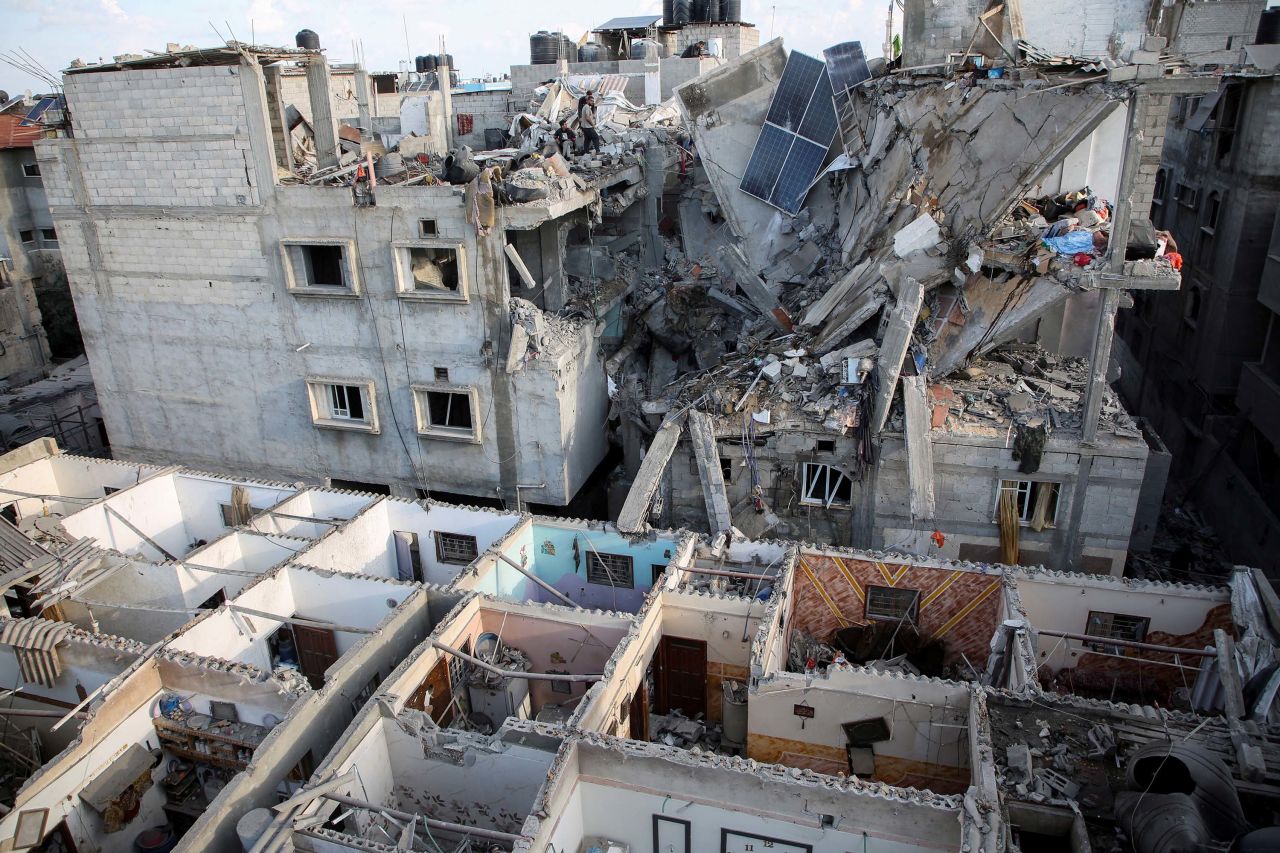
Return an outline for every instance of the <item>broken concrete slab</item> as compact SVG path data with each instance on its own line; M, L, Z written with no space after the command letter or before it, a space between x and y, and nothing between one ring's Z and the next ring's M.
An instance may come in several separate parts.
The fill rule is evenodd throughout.
M865 287L871 286L874 282L874 277L867 274L871 266L871 259L868 258L848 271L817 300L808 307L801 321L801 326L814 327L822 323L838 305L842 304L848 298L856 298Z
M945 376L964 364L966 360L984 354L1010 338L1017 329L1068 298L1073 291L1053 279L1041 277L1031 278L1015 277L1000 283L979 274L970 278L963 291L967 312L964 325L947 322L929 348L930 371L936 377Z
M737 246L728 245L721 247L717 255L722 266L721 275L728 273L731 280L747 297L750 301L778 327L789 333L794 329L793 322L775 295L752 269L741 248Z
M895 234L893 240L895 254L900 258L906 258L918 252L934 249L943 241L941 231L937 223L931 215L924 213L919 216L908 225Z
M881 431L887 418L903 362L907 355L913 331L923 303L924 289L918 281L907 277L902 286L902 297L890 313L876 368L879 381L875 406L871 422L871 429L874 434Z
M713 534L730 531L732 526L731 509L728 499L715 436L714 425L710 416L698 410L691 410L688 416L687 423L706 503L708 520Z
M658 430L650 444L618 517L617 526L622 532L637 533L646 529L650 507L659 487L664 473L677 446L683 430L685 419L684 414L668 417Z

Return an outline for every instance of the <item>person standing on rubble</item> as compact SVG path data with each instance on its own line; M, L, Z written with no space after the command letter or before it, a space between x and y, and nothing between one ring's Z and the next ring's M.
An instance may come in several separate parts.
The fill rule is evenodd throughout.
M586 101L579 110L579 126L583 133L583 143L582 154L585 154L592 149L598 154L600 149L600 139L597 129L597 122L596 103L594 93L587 93Z

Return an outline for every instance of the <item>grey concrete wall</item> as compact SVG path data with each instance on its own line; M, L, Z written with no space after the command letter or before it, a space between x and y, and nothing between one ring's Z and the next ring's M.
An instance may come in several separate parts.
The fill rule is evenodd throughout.
M546 483L538 502L565 504L604 455L603 423L605 379L590 333L568 341L512 378L503 369L510 332L502 224L485 237L465 222L462 188L379 186L377 208L354 208L348 188L276 186L259 72L246 66L70 75L66 86L78 136L41 143L41 158L106 423L119 454L288 480L330 477L389 485L400 495L420 488L511 499L516 484ZM457 243L469 274L470 298L464 302L425 302L396 295L394 242L417 239L419 219L436 219L440 238ZM281 240L348 240L361 291L357 296L305 297L287 289ZM437 367L448 371L450 383L475 388L479 444L418 436L411 385L434 382ZM330 377L374 384L379 426L377 434L314 426L305 377Z
M9 258L0 272L0 343L4 344L0 357L0 379L16 384L40 377L48 367L49 351L36 298L35 283L48 263L58 263L59 242L44 239L41 229L54 226L46 201L42 178L25 177L23 165L37 162L33 149L15 148L0 151L0 257ZM23 231L33 231L33 240L25 243L20 239Z
M509 129L513 115L526 109L508 92L503 90L493 92L453 92L452 97L452 106L455 117L455 145L466 145L478 151L485 149L485 132L487 128ZM470 115L473 125L472 133L465 135L458 133L458 116Z

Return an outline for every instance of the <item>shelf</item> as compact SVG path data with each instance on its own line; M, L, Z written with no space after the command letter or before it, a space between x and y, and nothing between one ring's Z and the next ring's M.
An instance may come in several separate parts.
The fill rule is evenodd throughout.
M163 747L178 757L185 758L194 762L214 765L242 771L248 767L248 762L222 756L200 752L196 750L183 747L167 742Z

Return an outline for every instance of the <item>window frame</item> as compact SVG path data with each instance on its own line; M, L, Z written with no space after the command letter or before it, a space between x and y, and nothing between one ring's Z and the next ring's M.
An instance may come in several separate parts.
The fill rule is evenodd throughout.
M1174 188L1174 199L1181 206L1193 210L1197 209L1199 198L1199 187L1193 186L1181 181L1175 181Z
M54 243L58 242L58 238L56 228L51 226L52 227L42 227L39 229L40 233L40 238L42 242L50 243Z
M313 423L316 427L379 434L380 430L377 407L376 385L373 380L329 377L307 377L305 381L307 386L309 407ZM330 390L332 386L356 387L362 390L362 401L365 411L365 418L361 420L334 416L330 408Z
M285 277L286 289L295 296L346 299L360 298L362 289L355 244L352 240L337 238L287 238L280 241L280 248ZM343 286L311 284L306 278L305 267L300 270L295 263L305 261L301 252L311 246L332 246L343 250L340 262L344 282Z
M29 229L20 229L18 233L20 243L25 246L34 245L37 241L35 228ZM30 235L25 237L24 235Z
M881 621L894 622L905 621L917 626L919 617L919 607L921 598L920 590L903 587L897 587L878 585L867 585L864 605L864 619L870 621ZM890 599L900 596L904 592L912 594L912 601L903 608L895 601L893 608L876 608L874 613L872 599L874 594L882 596L887 594ZM900 610L905 612L896 612Z
M629 590L634 588L634 558L630 555L617 554L606 552L599 552L592 547L586 551L586 581L596 585ZM619 570L607 560L625 561L626 583L620 583L614 574ZM608 578L603 582L597 578Z
M1052 505L1052 511L1046 520L1045 529L1056 527L1056 519L1061 507L1062 484L1056 481L1044 480L1026 480L1001 477L997 482L997 486L993 511L993 523L999 523L1000 501L1002 494L1007 490L1016 491L1019 496L1017 504L1019 512L1019 527L1029 527L1034 509L1037 487L1052 487L1056 492ZM1014 489L1007 488L1006 483L1017 483ZM1025 492L1025 501L1021 498Z
M39 162L22 163L23 178L42 179L42 171ZM30 172L33 168L35 173Z
M482 440L482 426L479 414L479 397L477 387L453 383L432 382L411 385L414 405L417 433L421 437L475 444L480 444ZM430 422L429 393L445 393L466 395L470 408L472 427L468 433L463 433L460 428L436 426Z
M1109 645L1105 640L1123 640L1133 642L1144 642L1150 630L1150 617L1106 611L1097 611L1089 610L1083 632L1086 636L1099 638L1099 641L1082 641L1087 649L1107 654L1129 655L1134 650L1125 646ZM1132 632L1136 636L1122 635L1114 632L1116 617L1133 622L1132 628L1139 629ZM1102 617L1106 617L1106 626L1108 633L1094 633L1095 627L1101 627Z
M803 462L801 470L801 505L825 507L853 507L853 480L838 467L829 463L813 462ZM827 469L828 482L825 492L826 496L825 500L809 496L817 484L811 478L811 469ZM840 481L847 481L849 488L849 497L846 501L838 498ZM837 480L831 481L831 474L836 474Z
M471 284L465 243L461 240L444 238L424 238L415 240L397 241L392 244L396 293L398 297L408 300L454 304L465 304L471 301ZM419 290L415 288L412 277L411 256L414 249L431 249L453 251L456 260L458 279L457 290Z
M432 531L433 541L435 546L437 562L444 564L464 566L470 565L480 554L477 537L473 535L457 533L446 531ZM466 539L474 554L469 558L463 561L460 556L446 556L446 550L453 548L455 543L448 543L444 537L449 537L460 542Z

